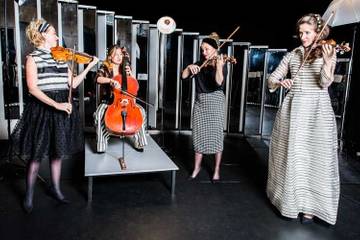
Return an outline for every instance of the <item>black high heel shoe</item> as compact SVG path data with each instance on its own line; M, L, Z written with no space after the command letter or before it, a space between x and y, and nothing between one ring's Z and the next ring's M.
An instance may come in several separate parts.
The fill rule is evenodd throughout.
M70 202L66 197L62 196L60 196L58 192L57 192L52 186L49 190L50 195L60 203L63 204L69 204Z
M33 208L33 204L31 203L27 203L26 199L23 200L23 206L22 204L24 211L28 214L30 214L32 212Z
M194 181L197 177L199 174L201 170L201 167L200 169L194 177L191 175L188 177L189 182L190 181Z

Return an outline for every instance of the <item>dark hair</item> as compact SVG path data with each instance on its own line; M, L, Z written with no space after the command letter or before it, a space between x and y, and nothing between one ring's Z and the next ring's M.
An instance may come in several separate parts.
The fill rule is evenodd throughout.
M206 43L213 47L213 48L218 49L219 45L219 37L217 33L213 32L210 35L202 40L203 43Z
M328 37L328 36L330 32L330 28L328 25L324 28L325 22L321 17L319 14L310 13L303 16L299 19L296 25L297 29L297 32L299 32L300 25L304 24L308 24L313 26L315 27L315 31L316 33L320 33L323 28L325 29L323 31L320 36L318 40L322 40ZM322 49L320 48L316 48L314 49L313 49L308 58L307 62L311 63L315 61L315 59L323 57L322 56Z

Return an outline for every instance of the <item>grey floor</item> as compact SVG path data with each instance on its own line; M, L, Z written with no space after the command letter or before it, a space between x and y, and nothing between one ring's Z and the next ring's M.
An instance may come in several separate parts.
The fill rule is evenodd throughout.
M170 177L168 173L157 173L98 178L94 184L94 199L90 206L86 200L87 183L85 178L71 179L63 179L62 184L63 191L72 202L68 205L60 205L46 194L46 186L39 180L36 188L34 210L30 215L25 214L20 206L24 191L24 175L21 168L2 168L2 175L0 183L0 239L148 239L260 239L360 239L360 159L355 159L340 153L341 193L337 225L330 227L322 222L317 222L311 225L302 225L299 220L289 220L281 217L268 201L265 194L268 146L259 138L246 138L239 136L226 136L221 173L221 182L213 185L210 181L214 160L210 155L205 157L202 170L196 182L187 180L192 167L193 155L190 134L167 133L153 136L180 169L177 174L176 198L172 201L168 184Z

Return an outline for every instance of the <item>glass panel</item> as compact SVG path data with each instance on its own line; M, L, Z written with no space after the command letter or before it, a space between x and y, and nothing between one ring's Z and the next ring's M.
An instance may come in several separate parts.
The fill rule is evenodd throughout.
M57 26L58 28L58 7L57 0L41 0L41 12L42 18L49 22L51 25L55 26L56 30L58 31Z
M69 48L73 49L77 44L78 40L77 25L77 5L78 4L61 2L62 26L62 30L63 46ZM77 46L76 49L77 51Z
M114 16L112 15L106 15L106 50L114 44Z
M335 70L335 76L334 81L330 86L328 89L331 101L332 106L335 114L337 124L338 132L340 138L342 122L344 110L345 100L345 94L347 86L347 72L349 63L349 59L340 59L339 57Z
M115 17L117 29L116 30L116 43L120 45L121 46L125 46L129 54L131 53L132 41L131 42L132 32L132 19L130 18L121 18Z
M239 128L241 101L241 97L243 73L244 61L246 61L249 59L245 58L244 60L244 54L246 49L248 49L248 46L243 46L235 45L234 48L234 57L236 58L237 62L233 67L231 97L229 105L229 127L228 131L234 133L239 132Z
M245 134L250 135L254 135L259 134L260 115L261 107L261 95L263 74L265 53L267 49L265 48L259 48L253 47L255 48L250 48L249 59L248 77L247 88L246 104L245 127Z
M84 52L92 56L96 56L96 9L83 9L83 37L84 41L83 44L84 48ZM87 75L84 81L84 101L85 107L84 105L85 111L85 127L93 127L94 122L93 118L93 114L96 110L96 88L94 79L96 74L94 67ZM83 67L86 68L86 65Z
M136 28L136 41L134 46L135 50L135 56L133 56L132 62L136 61L135 62L136 68L136 78L139 84L138 98L142 100L147 101L148 85L148 47L149 27L149 23L138 23L140 24L135 24ZM148 112L148 105L145 104L139 101L136 102L140 105Z
M164 86L162 99L163 107L163 113L159 110L160 116L159 114L157 123L163 124L164 129L175 129L176 117L176 106L177 82L178 74L177 76L178 53L179 55L178 48L179 41L178 37L182 32L177 31L166 37L165 67ZM162 118L161 114L163 114L163 120Z
M181 98L179 126L180 130L190 130L191 128L192 99L192 90L193 92L192 86L193 80L188 79L186 80L181 80L180 85L180 94ZM190 64L194 63L194 51L196 55L196 52L194 48L198 48L198 35L183 35L183 65L182 67L183 69Z
M277 111L281 104L283 97L284 92L283 89L279 88L271 94L265 82L265 97L264 116L262 128L262 136L266 137L270 137L272 130L273 125ZM287 52L285 51L276 51L272 52L268 52L266 76L266 80L272 72L276 69L280 62Z
M19 15L20 37L21 55L21 59L22 79L23 93L24 105L28 100L28 90L25 77L26 77L25 70L25 63L26 55L27 55L32 52L34 48L33 46L29 41L26 36L25 30L28 25L33 19L37 18L37 8L36 0L28 0L30 1L26 1L23 5L19 7Z
M0 10L1 14L0 21L0 33L1 61L4 65L1 64L3 70L2 74L3 88L3 92L1 93L4 98L4 105L2 105L3 108L0 112L5 112L5 119L17 119L20 117L19 108L18 81L16 77L16 54L15 43L14 6L14 2L9 0L0 0Z

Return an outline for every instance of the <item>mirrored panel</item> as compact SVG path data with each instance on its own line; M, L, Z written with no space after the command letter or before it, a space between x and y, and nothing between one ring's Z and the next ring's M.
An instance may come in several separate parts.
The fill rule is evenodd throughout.
M245 128L244 130L246 135L258 135L259 133L260 117L262 97L263 78L264 72L264 64L265 54L267 50L267 46L251 46L249 53L248 80L247 78L246 104L245 121Z
M57 31L58 31L58 9L57 0L41 0L41 17L45 19L47 21L52 25L55 26Z
M177 119L179 115L179 111L177 101L179 94L179 87L180 81L179 66L178 64L181 59L180 50L179 46L181 45L182 41L181 30L177 30L171 34L165 36L165 52L164 81L162 85L160 81L160 86L163 90L160 90L160 106L163 106L159 113L158 117L158 121L161 125L162 129L166 129L173 130L177 128Z
M191 125L191 119L194 101L195 99L195 90L194 79L186 79L180 81L180 97L179 128L181 130L190 130L192 126ZM183 33L182 56L182 62L181 71L187 66L197 61L198 57L199 39L198 41L199 33Z
M131 58L132 70L138 81L139 85L139 89L137 97L142 100L147 101L148 97L148 55L149 47L148 49L149 33L149 22L143 21L133 21L132 28L132 45ZM141 105L146 111L148 114L149 106L140 101L136 102Z
M284 56L286 55L287 51L286 49L269 49L266 54L265 62L266 70L266 75L264 83L264 93L265 97L264 101L263 112L264 112L262 122L262 138L270 138L275 118L277 111L281 105L285 92L283 88L278 88L275 92L271 93L267 85L267 80L270 75L277 67Z
M25 73L25 63L26 55L32 52L34 48L29 41L26 36L26 32L25 30L28 25L33 19L37 18L37 0L28 0L23 5L19 6L19 36L20 46L21 52L19 56L20 58L18 63L18 67L21 66L18 72L18 77L22 84L23 94L22 92L24 104L28 101L28 89L26 84Z
M104 11L100 10L96 10L96 55L99 59L100 61L98 65L99 67L106 58L107 50L107 49L114 44L115 37L114 36L114 12ZM100 102L100 93L104 91L102 90L103 86L96 84L96 107Z
M60 2L61 6L61 27L62 39L62 46L64 47L73 49L75 47L76 51L78 49L77 42L78 44L77 23L77 4L75 3Z
M346 92L348 92L350 86L348 82L348 73L350 58L337 58L337 64L335 70L335 75L333 83L329 87L328 89L331 101L332 106L335 114L337 125L339 138L342 139L344 123L346 100Z
M18 81L16 73L17 69L16 58L15 35L14 1L6 0L0 0L0 55L1 59L0 82L0 95L0 120L11 119L18 119L20 115L19 108L19 94Z
M228 109L229 113L228 132L233 133L238 133L244 130L240 129L241 121L243 121L243 118L241 118L244 114L244 106L246 79L247 75L248 57L248 52L250 43L233 43L234 53L234 58L236 59L237 63L233 65L232 77L231 86L231 92Z
M124 16L115 16L115 26L116 30L115 35L115 42L121 46L125 46L129 54L131 53L132 47L132 17Z
M96 7L83 7L80 5L78 6L79 42L79 48L81 45L81 51L93 56L96 56ZM85 129L93 129L94 123L93 114L96 110L96 87L95 82L96 68L94 67L87 75L83 82L82 89L78 89L84 92L79 94L83 94L83 106L80 106L84 112L82 115ZM82 69L86 67L85 64Z

